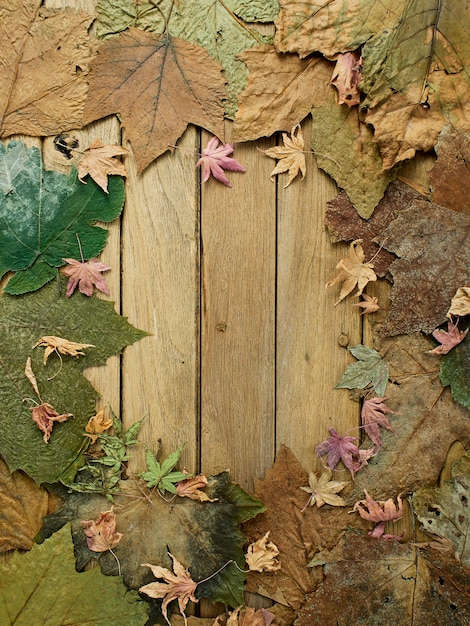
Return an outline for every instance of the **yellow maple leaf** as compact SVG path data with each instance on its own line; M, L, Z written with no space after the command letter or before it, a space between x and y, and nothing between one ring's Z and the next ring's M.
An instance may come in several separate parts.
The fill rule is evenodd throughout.
M86 354L82 350L89 347L96 347L92 344L89 344L73 342L63 338L55 336L43 336L33 345L33 349L39 346L45 347L43 362L45 366L49 356L54 352L59 355L68 355L76 357Z
M78 165L78 178L82 183L84 178L87 174L108 194L108 175L128 176L124 164L115 157L119 155L124 155L128 153L126 149L120 146L114 145L104 145L98 138L88 147Z
M340 283L342 284L339 298L335 304L335 306L351 293L357 285L358 291L353 295L357 296L361 295L368 282L376 281L377 277L373 269L374 265L370 262L364 263L365 257L361 243L363 239L359 239L353 241L350 245L348 256L340 260L336 267L339 272L336 278L327 283L326 288Z
M304 145L304 141L300 125L298 124L292 129L290 138L286 132L282 134L284 146L277 146L264 151L268 157L280 160L270 175L271 180L274 181L274 177L278 174L288 172L288 180L284 188L286 188L300 172L302 179L304 178L306 171L306 167Z

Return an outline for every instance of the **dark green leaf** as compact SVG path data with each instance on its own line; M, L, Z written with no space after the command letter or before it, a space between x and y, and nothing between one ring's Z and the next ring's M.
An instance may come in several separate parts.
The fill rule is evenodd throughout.
M387 364L379 352L362 344L349 348L350 352L358 359L358 362L350 364L335 388L362 389L368 385L372 384L377 395L383 397L388 380L389 373Z
M450 385L452 396L455 400L464 406L470 409L470 342L468 334L467 337L447 354L442 357L440 373L441 382L444 386ZM461 324L461 328L465 328L465 324Z

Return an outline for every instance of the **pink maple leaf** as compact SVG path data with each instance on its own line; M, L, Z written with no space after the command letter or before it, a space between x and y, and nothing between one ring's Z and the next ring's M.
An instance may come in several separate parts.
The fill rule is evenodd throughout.
M385 398L381 397L376 397L374 398L364 400L363 406L361 412L361 416L362 424L366 433L379 451L382 443L380 429L381 427L395 434L397 434L391 425L386 415L395 413L385 403Z
M78 286L80 292L87 296L91 296L93 292L93 286L109 296L109 292L104 278L101 273L110 270L111 267L99 261L95 258L90 259L88 262L80 261L70 258L63 258L69 265L69 267L64 267L63 271L69 278L67 285L66 296L70 297Z
M385 501L375 501L365 489L365 499L357 501L352 510L358 512L361 518L377 523L375 527L369 534L374 537L382 537L388 539L393 539L400 540L404 535L399 536L390 534L384 534L386 522L390 521L394 522L400 519L403 515L403 504L400 495L397 496L397 506L391 497Z
M317 447L316 452L319 457L327 454L327 464L332 471L337 463L341 460L350 472L354 479L354 463L359 459L360 455L358 447L353 443L357 438L349 436L341 437L333 427L329 428L330 437L326 440L320 443Z
M216 137L212 137L209 141L206 148L202 151L202 155L196 164L196 166L202 165L203 178L203 182L207 181L211 175L228 187L232 186L225 175L224 170L246 172L245 168L236 160L227 155L233 154L233 144L226 143L219 146L220 140Z
M429 351L429 353L442 355L446 354L463 340L467 334L469 329L468 328L464 331L460 331L458 328L458 322L454 324L452 321L448 321L448 331L438 329L434 330L432 334L435 339L441 344L432 350Z

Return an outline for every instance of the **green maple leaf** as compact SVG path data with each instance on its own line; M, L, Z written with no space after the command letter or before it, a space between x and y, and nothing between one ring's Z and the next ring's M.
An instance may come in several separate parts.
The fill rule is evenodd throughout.
M45 170L38 148L27 148L22 142L12 141L6 146L0 144L0 278L9 270L16 272L5 287L7 293L20 294L38 289L56 276L58 267L64 265L64 258L81 258L78 237L84 258L89 259L98 255L106 244L108 231L93 224L97 221L110 222L120 215L124 200L124 187L121 177L110 177L108 195L90 178L85 185L79 181L74 170L69 177L59 172Z
M83 435L86 422L95 412L96 392L82 374L85 368L104 364L109 356L120 353L124 348L147 334L136 329L114 311L113 303L93 297L89 298L79 293L70 298L65 298L63 286L61 294L56 283L51 283L39 291L21 296L0 295L0 421L2 425L2 436L0 440L0 452L11 470L22 469L38 483L59 481L71 482L78 468L82 465L86 439ZM43 401L50 403L59 413L72 413L74 417L63 423L55 425L48 445L43 441L42 434L32 420L30 408L38 401L24 373L27 357L32 358L32 365ZM63 355L61 362L55 353L50 355L45 367L43 363L43 348L31 348L42 335L52 335L96 346L85 350L86 355L75 358Z
M445 386L450 385L452 396L455 400L464 406L470 409L470 341L467 335L466 339L456 346L447 354L442 357L440 373L441 383Z
M28 626L34 625L55 626L66 624L100 624L100 626L114 626L119 623L128 626L144 626L148 618L148 605L140 600L136 592L126 590L121 578L105 576L97 568L81 573L76 572L72 540L68 524L41 545L33 546L32 550L25 554L15 553L8 563L0 565L0 623L4 626Z
M363 344L359 344L348 349L358 361L349 365L335 388L362 389L368 385L372 384L378 396L383 397L388 380L388 366L380 353L373 349Z
M193 475L183 472L174 472L172 471L178 462L181 454L182 448L173 452L160 464L156 457L149 451L146 452L147 471L140 474L141 478L147 483L147 487L151 488L157 486L161 492L168 491L173 494L177 493L175 484L192 476Z

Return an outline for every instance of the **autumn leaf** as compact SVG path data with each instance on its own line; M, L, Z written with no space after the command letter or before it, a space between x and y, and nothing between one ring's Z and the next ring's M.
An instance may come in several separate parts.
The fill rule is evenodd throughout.
M84 118L85 124L119 112L132 145L139 173L143 171L151 162L168 149L169 143L174 145L189 123L201 126L217 136L223 136L223 111L222 101L225 96L224 83L220 67L203 48L167 34L157 35L133 28L105 42L92 64L89 79L89 96L85 107Z
M349 365L335 388L359 389L363 389L371 384L379 396L383 396L388 382L389 372L387 364L379 352L363 344L360 344L347 349L359 360Z
M350 472L354 480L354 462L359 455L359 448L353 443L357 440L356 437L346 436L340 436L334 428L329 427L330 436L327 440L320 443L316 449L316 454L320 457L326 454L328 466L332 471L340 460L341 460Z
M278 559L279 551L277 547L272 541L268 541L269 535L269 530L264 536L249 545L247 551L245 558L248 566L251 571L256 571L260 572L267 571L276 571L281 568L281 564Z
M440 355L448 354L452 349L463 341L469 331L468 327L465 331L460 331L458 327L458 322L448 321L448 330L437 329L432 332L432 336L441 344L428 352Z
M354 295L361 295L364 289L369 282L377 280L373 263L365 262L365 257L362 246L362 239L353 241L350 245L348 256L340 260L336 267L339 273L337 277L326 284L326 288L341 283L341 290L339 298L335 304L335 306L350 294L356 286L358 290Z
M385 398L381 397L375 397L369 399L365 397L361 411L361 422L364 430L376 447L376 451L380 450L382 444L381 437L380 428L384 428L392 433L397 434L391 425L386 415L396 413L385 404Z
M113 426L113 417L106 417L106 411L104 407L94 415L95 416L90 417L86 426L85 427L85 436L90 437L91 443L95 443L101 433L102 434Z
M358 303L353 303L352 306L363 308L362 315L372 313L377 311L381 308L378 303L378 298L374 296L370 296L367 294L362 294L363 300Z
M334 506L345 506L346 502L341 497L336 494L346 487L350 483L343 481L331 481L332 472L329 468L325 468L319 478L311 471L309 475L309 487L300 487L304 491L311 494L305 509L308 505L313 506L315 503L317 507L322 507L325 503Z
M380 537L384 535L385 526L386 522L391 521L393 522L399 520L403 515L403 507L400 495L397 496L397 506L391 497L385 501L375 501L364 489L365 499L356 502L352 511L357 511L362 518L377 523L370 535L374 537Z
M78 286L80 292L89 297L93 294L93 285L100 291L108 295L110 294L104 278L101 273L112 269L106 264L99 262L97 258L93 258L86 262L77 260L70 258L64 258L63 260L70 265L65 267L62 270L65 275L70 276L67 285L66 297L70 297Z
M89 549L95 552L104 552L117 546L123 535L115 530L116 522L116 516L111 508L110 510L101 512L96 520L89 520L80 522L84 528L85 535L87 536L87 544Z
M255 609L251 607L245 607L239 606L233 611L228 611L228 616L224 615L218 617L211 626L278 626L274 621L277 617L272 612L265 609Z
M451 301L451 305L447 313L446 317L457 316L461 316L470 315L470 286L463 287L459 287Z
M236 160L227 155L233 154L233 144L223 144L219 146L220 140L216 137L212 137L209 141L206 148L202 150L202 155L195 166L202 166L202 176L203 182L207 181L211 175L217 180L229 187L233 187L225 175L224 170L246 172L245 168Z
M181 497L185 497L202 502L213 502L215 499L211 499L203 490L208 484L207 477L201 474L193 477L190 473L183 472L189 477L176 483L176 493Z
M27 378L28 379L32 386L35 392L39 399L41 399L37 382L37 379L32 368L32 363L31 358L29 355L26 361L25 372L26 379Z
M85 175L90 175L93 180L108 194L108 175L117 175L127 177L127 172L122 162L117 159L116 156L128 154L127 150L121 146L113 145L105 145L97 138L85 151L78 165L78 178L82 183Z
M360 94L358 87L361 78L362 62L362 58L359 52L355 51L338 55L331 82L338 89L338 104L346 104L350 107L354 106L360 103Z
M274 177L281 173L288 172L288 180L284 188L290 185L294 178L300 173L303 180L306 172L304 141L300 124L292 128L290 138L285 132L282 135L284 146L277 146L264 151L268 157L279 160L276 166L269 176L274 183Z
M76 357L85 356L85 353L81 350L91 347L97 347L93 344L90 344L74 342L60 337L52 336L42 336L32 347L33 349L37 347L45 347L43 359L43 364L46 365L49 356L55 352L60 358L60 355L64 355Z
M37 426L44 434L43 438L45 443L48 443L53 429L54 423L66 421L74 415L70 413L60 414L48 403L43 403L40 405L36 405L31 408L33 421L35 422Z
M68 129L81 127L83 110L87 92L87 75L93 51L88 35L88 29L94 16L68 9L56 11L44 9L39 0L34 0L26 4L20 0L13 0L2 8L2 29L0 37L0 48L2 52L0 79L2 90L0 97L0 135L4 137L19 134L38 136L54 135Z

